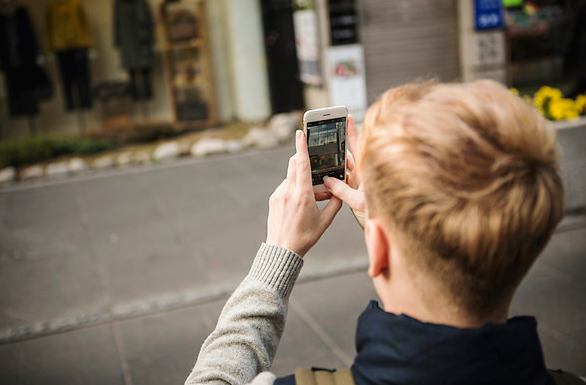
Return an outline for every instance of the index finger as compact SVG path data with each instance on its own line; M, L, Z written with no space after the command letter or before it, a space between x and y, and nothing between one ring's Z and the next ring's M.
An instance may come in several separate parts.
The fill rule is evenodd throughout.
M358 134L354 120L352 116L348 114L348 126L347 133L348 139L350 146L351 151L353 155L354 159L358 159Z
M306 138L304 133L299 129L296 133L296 149L297 153L296 160L296 181L297 185L301 188L307 188L312 190L312 185L311 170L308 150Z

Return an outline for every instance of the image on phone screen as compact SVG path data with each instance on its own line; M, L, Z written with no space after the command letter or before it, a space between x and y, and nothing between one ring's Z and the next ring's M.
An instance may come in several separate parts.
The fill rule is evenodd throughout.
M322 184L325 176L337 178L344 181L345 165L345 148L346 126L346 116L340 118L310 122L307 123L307 138L310 161L311 165L312 182L313 186Z

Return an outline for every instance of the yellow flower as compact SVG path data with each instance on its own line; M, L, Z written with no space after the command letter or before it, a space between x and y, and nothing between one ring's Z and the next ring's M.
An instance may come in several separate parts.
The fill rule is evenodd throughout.
M579 95L576 99L575 104L580 114L586 114L586 95Z
M567 98L559 98L557 99L552 99L549 104L549 113L554 120L560 120L571 119L579 117L580 113L577 107L575 102L571 99Z
M562 98L562 94L560 90L552 88L548 86L542 86L535 94L533 100L533 105L539 109L544 108L546 104L550 101L556 100Z
M514 88L510 88L510 92L517 96L519 96L519 92L518 89Z

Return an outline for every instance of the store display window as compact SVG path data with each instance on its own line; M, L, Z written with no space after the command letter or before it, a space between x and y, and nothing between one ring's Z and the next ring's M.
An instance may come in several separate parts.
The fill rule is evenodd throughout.
M519 1L502 1L506 8L506 32L510 64L510 78L512 85L518 88L538 88L543 85L551 85L562 90L563 94L572 97L586 92L585 71L586 63L586 0L551 0Z
M138 131L145 126L168 126L174 129L208 127L216 123L215 104L205 5L203 0L0 0L0 116L0 127L10 127L10 133L0 132L0 137L28 135L39 133L36 127L42 122L44 132L90 134L112 134Z

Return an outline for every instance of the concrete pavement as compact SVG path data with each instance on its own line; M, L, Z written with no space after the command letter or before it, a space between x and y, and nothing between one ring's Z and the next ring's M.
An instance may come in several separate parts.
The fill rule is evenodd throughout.
M0 363L0 384L56 383L161 384L182 383L194 362L200 344L212 328L226 296L244 276L260 242L264 239L268 197L284 176L288 157L294 152L292 147L210 158L86 176L49 183L31 183L0 191ZM297 366L347 367L354 355L353 338L356 317L375 294L364 271L367 262L362 235L346 207L307 258L300 284L294 289L287 327L273 370L279 374L288 374ZM512 314L536 314L540 323L540 333L548 365L586 374L586 225L583 217L566 220L524 283L513 303Z

